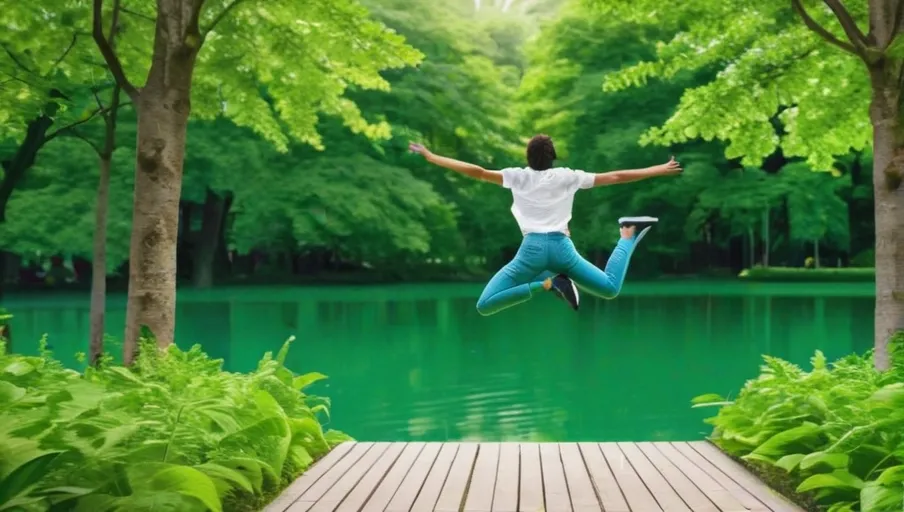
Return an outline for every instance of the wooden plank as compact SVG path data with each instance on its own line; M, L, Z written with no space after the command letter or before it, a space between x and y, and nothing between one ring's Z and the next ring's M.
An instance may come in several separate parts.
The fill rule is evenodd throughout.
M642 442L644 443L636 443L636 447L649 461L688 506L694 512L720 512L718 507L699 489L695 486L693 482L673 464L654 446L658 443Z
M411 512L432 512L448 476L456 454L459 448L457 443L444 443L441 449L412 508Z
M664 512L691 512L691 510L640 450L632 443L617 443L618 447L659 504Z
M602 508L578 446L573 443L559 445L561 458L572 505L574 512L599 512Z
M464 443L460 445L436 505L433 510L437 512L459 512L469 481L477 453L477 443Z
M494 493L500 448L499 444L493 443L481 443L478 447L477 459L474 465L463 510L463 512L491 512Z
M663 512L661 508L615 443L600 443L599 446L612 471L614 476L620 487L631 510L647 512Z
M659 453L679 471L713 503L718 507L721 512L745 512L749 509L736 499L733 495L690 460L668 443L651 443L649 451ZM751 496L751 500L762 508L762 505ZM649 458L656 464L652 454L648 453ZM690 505L694 507L692 502L685 498ZM668 480L673 481L667 474Z
M502 443L500 447L499 461L497 466L496 481L492 505L492 512L517 512L518 508L520 456L520 446L516 443Z
M379 459L367 472L354 488L342 502L337 509L337 512L358 512L363 506L372 493L379 485L406 447L407 443L402 442L398 443L389 443L390 446L384 451Z
M606 461L598 444L594 443L579 443L578 447L582 455L597 494L602 504L603 509L608 512L631 512L623 494L609 466Z
M421 489L437 457L442 446L442 443L428 443L421 452L402 482L386 509L386 512L409 512Z
M335 447L325 456L314 464L296 480L275 500L268 505L263 512L284 512L293 503L324 474L350 452L352 448L356 443L350 442L346 442Z
M402 452L390 470L388 471L380 484L374 491L363 507L361 512L383 512L395 494L404 478L426 444L419 441L419 443L409 443Z
M546 505L545 512L572 512L571 504L558 444L554 443L540 443L540 454Z
M691 443L684 443L690 448L696 451L702 456L763 503L774 512L804 512L801 508L793 504L761 481L740 464L730 458L709 442L703 441Z
M520 444L519 448L521 461L520 470L519 512L536 512L544 510L543 485L542 473L539 448L539 444L533 443L528 444Z
M768 506L764 504L725 474L686 443L670 443L672 447L692 462L720 485L724 489L730 493L743 505L749 510L759 512L771 512Z
M305 512L328 491L332 488L339 479L373 447L373 443L356 443L350 452L331 468L302 494L287 510L287 512Z
M358 483L365 474L378 460L387 449L391 443L375 443L354 465L350 467L328 491L310 508L311 512L333 512L339 504Z

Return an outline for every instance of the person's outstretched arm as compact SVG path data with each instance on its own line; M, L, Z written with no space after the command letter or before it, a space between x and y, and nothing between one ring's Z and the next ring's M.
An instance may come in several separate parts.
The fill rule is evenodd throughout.
M408 150L421 155L429 162L439 166L459 173L475 179L492 183L499 185L503 184L502 172L487 170L477 165L433 154L423 145L411 143Z
M594 174L593 186L595 187L633 182L655 177L678 174L682 172L680 164L672 157L668 163L642 169L630 170L621 170Z

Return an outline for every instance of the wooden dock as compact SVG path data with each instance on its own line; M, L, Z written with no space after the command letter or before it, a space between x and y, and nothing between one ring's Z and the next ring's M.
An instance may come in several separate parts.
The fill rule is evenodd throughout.
M343 443L310 468L267 508L264 512L523 512L802 512L708 442L642 443Z

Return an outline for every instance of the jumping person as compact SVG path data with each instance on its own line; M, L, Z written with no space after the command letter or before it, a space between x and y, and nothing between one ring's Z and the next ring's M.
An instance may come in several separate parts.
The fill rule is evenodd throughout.
M568 224L572 216L573 197L579 189L632 182L653 177L677 174L683 170L673 157L668 163L643 169L593 173L552 166L557 157L552 140L546 135L536 135L528 142L526 150L528 168L508 168L497 171L486 170L480 166L436 155L420 144L410 144L409 149L434 164L476 179L500 185L512 191L513 203L511 210L524 236L522 243L513 260L496 273L486 286L477 303L477 310L482 315L487 316L530 299L535 291L552 291L577 311L579 304L578 286L591 294L607 299L615 298L620 293L631 256L636 246L658 219L653 217L623 217L619 219L620 237L603 271L579 255L570 238Z

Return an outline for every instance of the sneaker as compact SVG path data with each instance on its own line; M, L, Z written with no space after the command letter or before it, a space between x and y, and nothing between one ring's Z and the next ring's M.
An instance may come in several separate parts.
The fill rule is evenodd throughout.
M623 227L632 226L640 227L657 223L659 219L655 217L645 216L631 216L629 217L622 217L618 219L619 225Z
M618 219L619 227L628 227L632 226L640 230L635 232L634 243L638 243L649 231L652 227L653 224L657 223L659 219L655 217L645 216L632 216L630 217L622 217Z
M552 283L551 290L561 299L567 302L571 308L577 311L579 307L579 293L577 287L570 278L562 274L560 274L552 278Z

